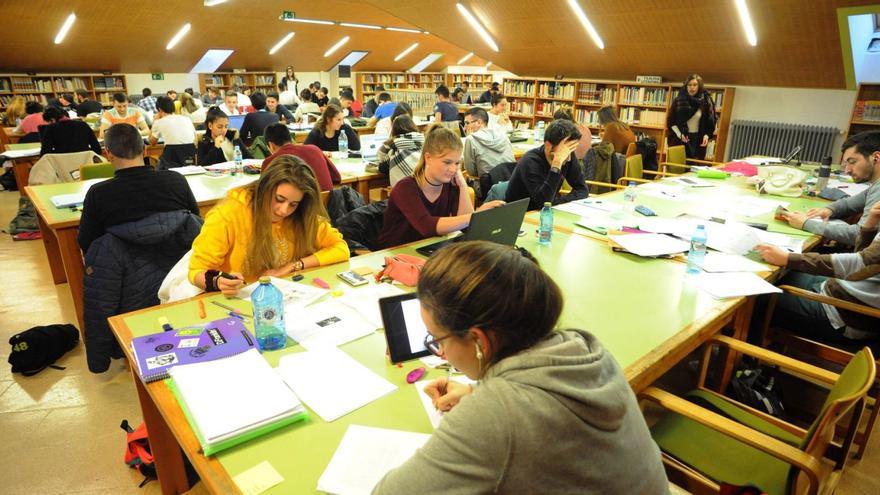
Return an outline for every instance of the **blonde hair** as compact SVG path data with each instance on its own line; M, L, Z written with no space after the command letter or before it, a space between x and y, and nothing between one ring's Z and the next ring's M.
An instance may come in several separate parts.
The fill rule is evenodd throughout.
M300 158L290 155L281 155L265 167L259 180L240 189L247 191L252 213L253 229L248 245L243 271L248 278L255 278L272 269L294 260L299 260L316 252L320 248L317 240L319 224L326 221L327 214L320 197L320 191L317 180L312 169ZM271 209L277 187L285 183L292 185L303 192L303 197L293 213L282 221L283 225L282 232L292 247L292 259L281 259L274 242L272 231Z
M193 96L185 92L181 94L180 93L179 97L181 104L181 108L189 113L193 113L197 111L198 107L195 102Z
M14 96L7 106L5 114L3 118L3 124L9 127L13 127L17 125L16 119L23 118L26 114L24 97L20 96Z
M413 176L420 187L424 187L426 165L425 154L439 155L451 151L461 151L463 147L461 138L449 129L439 124L435 123L426 131L424 142L418 162L413 171Z

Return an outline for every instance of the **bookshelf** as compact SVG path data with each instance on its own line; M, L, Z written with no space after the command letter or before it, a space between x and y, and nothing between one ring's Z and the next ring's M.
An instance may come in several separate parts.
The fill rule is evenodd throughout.
M490 89L492 84L494 81L492 74L446 74L446 84L450 89L451 92L455 87L461 86L462 82L467 81L470 85L470 91L472 95L478 91L481 93Z
M880 83L863 83L859 84L847 132L847 138L851 135L866 131L875 130L880 130Z
M576 121L588 127L596 134L600 129L597 112L604 105L616 105L619 118L628 123L635 133L653 137L658 143L658 151L664 152L666 144L666 117L670 106L679 88L679 84L646 84L627 81L607 81L572 79L510 78L504 80L503 91L510 104L511 120L526 121L531 127L539 120L550 121L555 111L561 108L570 108ZM735 93L735 88L707 85L706 88L716 103L718 122L716 131L714 156L720 158L724 156ZM872 98L880 101L880 84L877 84Z
M254 92L258 91L266 93L272 90L277 91L276 74L273 72L245 72L241 73L223 72L218 72L214 73L206 73L200 74L199 78L200 92L205 93L209 87L213 87L222 95L234 85L245 86L251 88Z
M358 72L356 76L356 98L361 102L375 95L377 86L382 85L388 90L434 90L437 86L447 83L444 74L432 72L413 73L397 72Z
M83 89L89 92L91 98L101 103L107 107L111 106L111 97L113 92L122 92L127 94L127 88L125 76L120 74L39 74L32 75L22 74L0 74L0 110L4 110L11 99L17 96L22 96L27 101L37 101L46 106L50 98L56 98L63 93L71 93L77 89Z

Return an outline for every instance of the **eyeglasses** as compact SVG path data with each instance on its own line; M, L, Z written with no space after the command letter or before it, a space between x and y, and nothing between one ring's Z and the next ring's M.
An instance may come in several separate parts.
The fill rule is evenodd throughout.
M464 124L465 126L469 126L474 123L478 121L475 120L464 120Z
M424 341L425 348L429 350L433 354L441 358L443 354L442 346L440 342L452 336L452 334L443 337L437 338L433 338L430 334L426 334Z

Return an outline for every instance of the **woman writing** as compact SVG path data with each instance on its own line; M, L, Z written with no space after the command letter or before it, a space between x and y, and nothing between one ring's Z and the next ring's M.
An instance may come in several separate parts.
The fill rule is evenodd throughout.
M344 116L342 111L337 105L327 105L324 109L321 117L306 138L304 144L312 144L326 152L339 151L339 138L341 133L345 132L348 142L348 149L355 151L359 151L361 146L358 135L349 125L344 123Z
M346 261L349 257L349 250L340 233L330 225L320 197L319 187L312 169L297 157L282 154L264 169L258 181L231 191L224 202L208 212L200 234L193 243L189 274L190 282L207 291L220 291L227 295L235 295L240 288L264 275L280 277L308 268Z
M228 116L217 107L211 107L206 114L205 123L207 130L198 144L197 153L198 165L203 166L232 161L234 160L234 147L238 146L244 158L251 158L249 151L242 141L236 135L236 131L228 129L229 121Z
M667 118L668 138L668 145L673 146L685 144L687 158L705 159L707 148L710 138L714 135L716 123L715 106L710 94L705 90L702 78L696 74L691 74L688 78L673 101Z
M667 494L668 484L657 445L653 442L632 391L614 357L591 333L576 329L554 330L564 304L560 289L527 252L489 242L462 242L440 249L426 263L417 282L421 316L427 330L425 347L480 384L475 387L441 378L425 386L436 408L448 412L429 440L408 461L386 475L374 489L373 494L424 493L570 493L593 494Z
M401 178L392 189L384 216L383 227L379 240L380 246L391 247L460 230L468 226L474 209L468 195L466 183L461 171L463 145L456 133L436 123L426 133L421 155L412 176ZM480 211L503 205L504 201L488 201L481 206Z

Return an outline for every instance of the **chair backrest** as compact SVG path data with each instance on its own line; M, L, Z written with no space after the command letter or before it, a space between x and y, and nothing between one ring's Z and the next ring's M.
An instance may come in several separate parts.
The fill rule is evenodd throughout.
M80 180L85 180L97 178L108 178L113 177L115 171L113 165L107 162L93 164L91 163L80 165Z
M637 154L637 146L635 142L633 142L628 144L626 150L625 155L627 158L636 154Z
M639 153L626 158L626 163L625 176L632 178L643 178L643 164L642 157Z
M686 164L686 151L684 145L677 145L668 147L666 153L666 162L676 164Z
M326 209L329 202L330 195L330 191L320 191L320 198L323 205L325 209Z

